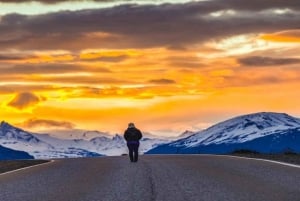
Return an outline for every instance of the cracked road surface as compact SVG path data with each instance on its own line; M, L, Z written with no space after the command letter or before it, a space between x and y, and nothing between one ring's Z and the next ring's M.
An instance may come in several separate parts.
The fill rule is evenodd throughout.
M120 157L87 158L77 159L65 159L15 172L0 175L0 201L226 201L300 201L300 168L286 166L269 162L243 159L224 156L202 155L157 155L149 156L141 156L138 163L130 163L126 156Z

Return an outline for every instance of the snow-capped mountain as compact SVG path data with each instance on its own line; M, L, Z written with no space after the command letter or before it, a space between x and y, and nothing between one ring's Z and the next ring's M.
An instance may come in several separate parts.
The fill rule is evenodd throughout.
M0 125L0 145L13 149L27 152L36 158L55 158L78 157L89 157L105 155L109 156L126 154L128 151L124 137L117 134L113 136L96 131L85 131L80 133L78 132L72 135L76 139L72 139L71 135L64 139L52 136L51 134L41 134L31 133L15 127L3 121ZM140 152L143 153L161 144L170 142L171 140L167 139L151 138L144 137L141 141Z
M25 151L29 153L31 153L33 150L37 152L42 152L45 150L50 150L54 147L49 144L42 141L31 133L25 131L16 127L14 127L7 123L3 121L0 125L0 143L2 146L10 148L16 150L20 150Z
M281 113L261 112L263 113L258 113L240 116L228 120L217 124L205 130L196 133L188 137L163 145L157 147L146 153L227 153L239 149L249 149L261 152L271 153L272 152L281 152L290 149L300 152L300 119Z
M28 153L36 158L55 158L78 157L82 157L101 156L101 154L90 151L79 146L68 146L72 143L64 144L65 140L56 138L53 138L48 135L41 135L28 132L13 126L3 121L0 125L0 145L12 149L17 150L24 151ZM74 144L76 144L76 140L73 140Z

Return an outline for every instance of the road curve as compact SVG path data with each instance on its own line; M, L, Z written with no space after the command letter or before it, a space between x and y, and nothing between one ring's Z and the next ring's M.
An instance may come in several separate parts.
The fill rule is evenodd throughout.
M196 155L148 155L140 157L139 163L130 163L126 156L120 157L86 158L78 159L67 159L6 174L0 176L0 201L300 201L300 168L286 166L268 162L222 156Z

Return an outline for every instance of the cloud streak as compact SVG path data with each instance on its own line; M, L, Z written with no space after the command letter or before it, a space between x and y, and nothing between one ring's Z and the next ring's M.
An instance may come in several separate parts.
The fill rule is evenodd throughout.
M300 63L300 59L294 58L275 58L269 57L253 56L249 56L251 57L247 57L238 59L238 62L243 65L250 66L257 66L255 67L264 66L278 66L285 65L296 64Z
M51 129L55 128L72 129L76 126L73 123L65 121L61 121L51 120L44 119L32 118L33 119L29 119L22 123L20 125L31 129L43 127L44 128L51 128Z
M90 67L81 65L73 64L65 64L59 63L47 64L43 63L41 64L21 64L15 65L10 67L0 68L0 73L2 74L11 75L20 74L24 75L39 74L53 74L72 73L84 72L105 73L110 73L111 71L105 68L101 67Z
M149 81L150 83L159 84L175 84L176 82L176 81L169 79L154 79Z
M121 55L119 56L97 56L90 58L82 58L83 61L98 61L102 62L117 63L124 61L129 58L127 55Z

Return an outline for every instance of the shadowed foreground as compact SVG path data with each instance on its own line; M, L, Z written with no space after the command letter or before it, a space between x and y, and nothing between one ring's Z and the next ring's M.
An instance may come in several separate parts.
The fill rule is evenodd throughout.
M6 201L10 200L17 201L100 201L169 201L183 201L187 200L196 201L253 201L295 201L300 199L300 168L290 167L267 162L220 156L191 155L163 156L141 156L139 163L130 163L126 157L110 157L61 160L0 176L0 201Z

